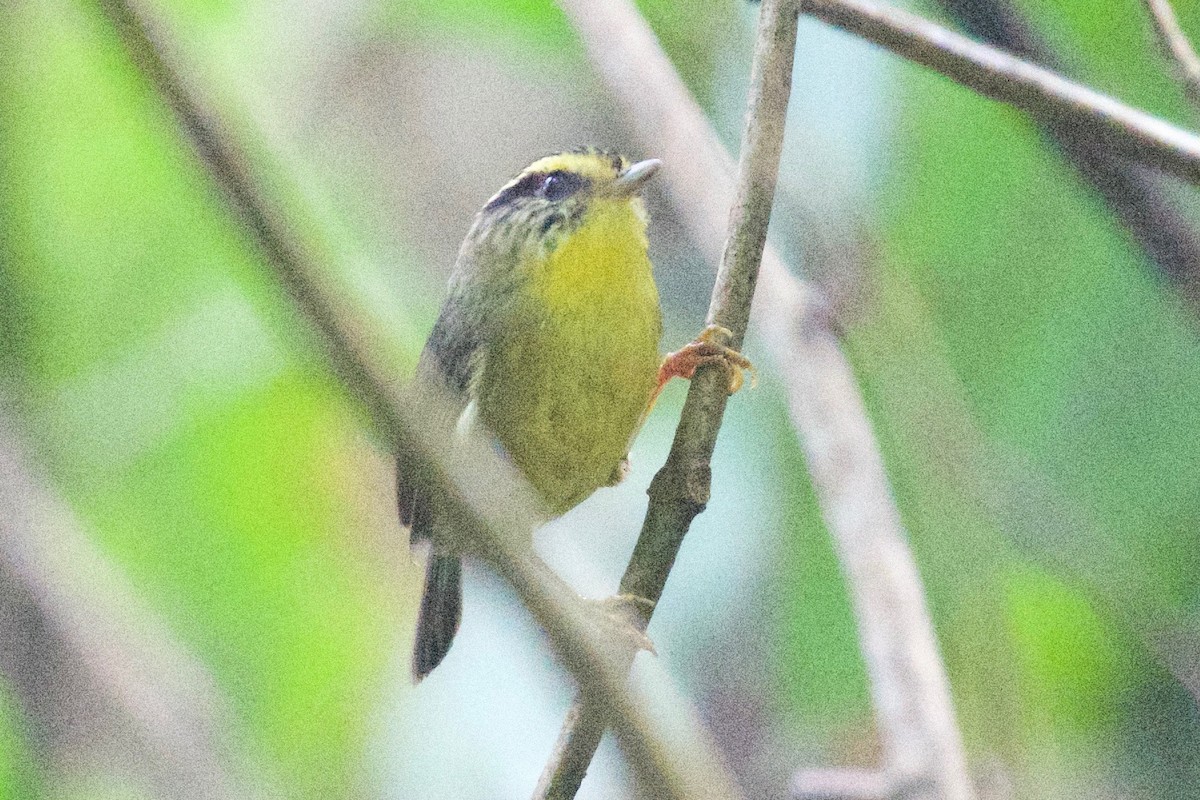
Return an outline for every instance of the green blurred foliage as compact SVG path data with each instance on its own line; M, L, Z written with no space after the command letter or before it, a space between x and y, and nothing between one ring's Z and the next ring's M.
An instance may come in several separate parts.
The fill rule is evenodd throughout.
M877 226L880 250L871 305L848 337L930 596L969 747L978 761L997 755L1013 768L1023 797L1057 797L1112 782L1137 797L1188 797L1200 790L1200 730L1193 702L1154 659L1142 634L1154 624L1195 624L1200 508L1197 504L1200 364L1195 328L1099 203L1021 117L915 68L896 65L900 78ZM352 403L331 380L157 101L130 67L93 7L64 1L0 6L1 247L0 357L61 490L103 546L213 672L272 773L286 776L289 797L352 797L395 641L404 636L411 596L367 539L384 536L383 551L403 551L403 541L374 495L371 475L387 474ZM778 724L831 758L860 758L871 729L869 701L846 592L784 411L774 397L756 419L779 488L774 502L780 558L770 566L764 623L770 627L770 706ZM539 0L420 0L367 6L363 36L437 40L487 49L591 82L581 49L557 7ZM1142 13L1134 0L1106 7L1075 0L1023 4L1077 73L1103 90L1180 121L1192 118L1147 36L1130 35ZM643 0L640 5L695 93L712 109L741 10L737 5ZM209 57L260 8L247 3L172 0L163 15ZM0 704L0 800L20 797L28 761L16 712ZM417 291L386 340L406 374L437 300ZM1015 453L1026 478L1047 487L1047 494L1027 498L1003 471L974 468ZM310 231L335 254L366 235L350 210L342 228ZM949 463L964 430L977 430L983 452L975 466ZM1083 521L1087 539L1063 543L1078 532L1038 526L1063 514ZM987 502L995 493L1027 509L1006 519ZM286 185L292 165L271 164L269 140L262 169ZM1200 31L1200 7L1180 3L1184 25ZM321 210L298 212L308 230L326 222ZM428 276L402 263L395 268L420 287ZM238 74L255 56L245 52L222 72ZM1046 497L1065 498L1066 512L1037 505ZM1061 556L1083 549L1103 563Z
M502 47L516 58L556 58L564 48L578 57L581 51L562 12L555 5L534 0L512 0L508 2L481 3L476 0L416 0L416 2L388 2L379 5L380 21L391 29L402 29L420 36L456 41L473 40L482 45L491 44Z
M1192 796L1199 765L1194 755L1178 757L1165 771L1145 742L1151 717L1176 742L1196 742L1191 700L1178 686L1139 711L1133 698L1172 680L1150 660L1141 630L1190 615L1196 592L1196 484L1199 467L1192 444L1200 430L1200 411L1191 400L1200 388L1200 357L1195 326L1096 198L1022 117L915 68L904 67L905 93L886 196L879 310L851 338L872 407L879 420L902 508L906 511L936 613L951 623L940 628L958 695L985 693L959 700L969 738L1046 774L1082 775L1099 764L1136 774L1149 796ZM1026 4L1074 66L1099 88L1180 120L1189 117L1148 36L1129 35L1143 20L1136 2L1099 10L1089 3ZM957 428L938 415L965 416L984 434L984 461L1020 453L1027 477L1083 519L1087 537L1069 544L1082 557L1062 559L1063 540L1080 533L1056 528L1064 510L1038 507L1019 484L988 485L996 473L946 477L955 467L939 462ZM1031 504L1020 521L1001 519L981 508L988 492L1008 492L1012 502ZM1036 778L1019 789L1023 796L1056 796ZM1003 625L982 623L979 610L1005 615ZM983 630L1001 638L988 646L981 641Z
M354 466L343 461L346 447L362 447L356 414L298 346L309 342L291 323L271 333L266 344L237 336L263 333L245 312L280 321L283 306L155 96L134 72L93 6L18 4L5 13L7 55L1 90L6 142L4 183L9 201L5 307L14 311L11 326L19 330L22 396L62 488L102 545L128 570L140 589L205 660L236 704L239 717L288 779L295 796L341 796L354 787L354 756L362 750L371 698L393 631L390 598L346 538ZM90 428L106 412L119 419L117 431ZM215 304L217 315L189 328L189 319ZM110 392L137 402L113 407ZM117 440L124 424L140 441ZM134 392L122 395L126 378L137 382Z
M472 40L475 45L497 47L513 59L525 59L574 72L585 73L584 53L566 18L556 4L541 0L507 0L490 2L477 0L400 0L380 4L377 23L387 30L400 31L415 38ZM717 61L723 54L714 46L725 40L738 8L736 3L677 2L670 0L638 0L638 7L648 20L688 86L705 105L712 102Z
M21 714L9 693L0 685L0 800L25 800L36 796L36 781L31 767L32 761L20 722Z

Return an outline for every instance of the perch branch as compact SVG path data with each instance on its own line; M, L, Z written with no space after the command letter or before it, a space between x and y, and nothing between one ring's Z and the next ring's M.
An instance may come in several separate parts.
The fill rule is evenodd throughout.
M716 756L698 741L671 737L647 715L626 684L620 659L586 620L575 596L534 558L528 546L528 532L541 521L531 510L538 506L526 484L477 436L449 449L430 430L429 415L450 406L427 392L418 398L396 388L364 339L354 315L342 309L319 277L323 273L261 189L233 135L202 100L202 95L186 82L173 54L152 31L146 17L131 0L98 0L130 58L176 116L179 126L247 235L321 345L330 368L363 405L381 435L398 449L415 469L422 488L446 499L447 510L471 529L485 556L510 585L546 633L558 659L587 691L610 710L619 741L635 771L653 797L677 798L694 797L734 798L738 795Z
M787 0L767 0L762 5L751 78L736 196L730 213L728 234L706 321L729 330L727 345L739 349L743 341L766 239L783 140L795 50L797 15ZM693 377L668 458L651 483L649 507L635 548L620 584L621 593L658 602L692 519L703 510L709 498L711 475L709 466L727 401L727 376L722 368L711 366L699 370ZM533 797L564 800L575 796L607 725L605 709L582 694L576 700ZM580 4L562 3L570 16L598 14ZM653 606L641 610L641 625L648 626Z
M923 594L850 365L823 321L825 303L815 288L793 277L769 245L763 255L754 314L791 397L792 415L803 442L816 494L852 586L888 778L907 783L912 775L939 790L938 800L968 800L972 794L945 676ZM720 230L732 198L733 162L639 13L629 0L611 0L603 5L581 0L559 0L642 146L663 159L667 191L698 245L709 254L721 252ZM569 747L570 760L589 762L603 732L603 724L577 699L565 722L556 756ZM632 562L627 576L638 568Z
M963 36L900 9L863 0L795 0L803 12L870 41L901 56L929 68L981 94L1031 113L1038 121L1071 126L1106 147L1195 184L1200 182L1200 137L1049 70Z
M1151 17L1155 34L1164 53L1173 60L1177 74L1190 100L1194 106L1200 107L1200 59L1179 23L1178 19L1168 0L1143 0Z

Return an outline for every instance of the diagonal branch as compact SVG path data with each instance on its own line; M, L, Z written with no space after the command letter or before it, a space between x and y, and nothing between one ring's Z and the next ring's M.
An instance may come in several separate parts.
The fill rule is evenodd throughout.
M1200 184L1200 137L1163 120L1029 62L970 39L903 10L863 0L795 0L806 14L866 39L989 97L1026 111L1042 122L1069 126L1115 152L1122 154L1196 184Z
M671 737L649 716L627 686L620 659L587 621L573 593L531 555L528 532L540 522L532 492L480 437L472 437L450 449L431 430L430 415L452 406L428 387L418 398L395 387L359 329L355 316L343 310L323 282L321 269L261 189L233 135L187 82L173 55L153 32L134 0L98 0L131 59L176 116L180 128L244 230L324 350L328 365L363 405L382 437L396 446L417 473L422 489L445 499L447 507L470 530L484 555L508 582L545 631L558 659L590 694L611 710L614 728L632 766L652 796L681 799L688 797L736 798L737 793L716 756L697 739Z
M726 329L730 335L724 344L738 349L744 339L770 218L783 141L796 41L797 15L788 0L765 0L761 9L743 137L736 196L729 219L729 230L706 321ZM712 364L698 371L692 380L668 458L651 483L649 507L631 559L620 584L621 593L657 602L693 518L703 511L710 495L710 463L728 397L726 371ZM582 694L574 703L561 736L533 797L561 800L575 797L609 720L603 705ZM643 628L649 623L653 605L640 610ZM569 14L580 7L567 5Z
M915 778L922 792L931 787L943 800L968 800L973 797L945 676L919 578L901 526L876 443L851 368L834 335L823 324L825 301L814 287L793 277L769 245L763 255L755 308L755 324L761 327L791 399L792 416L803 443L814 488L856 598L860 636L884 748L884 766L887 785L911 785ZM713 254L720 251L719 230L732 196L733 162L631 0L612 0L602 5L583 0L558 0L584 42L589 55L646 150L662 158L668 193L700 249ZM590 761L603 732L603 724L577 700L565 722L555 757L575 763ZM639 552L635 551L626 578L641 569ZM662 559L669 566L674 549Z
M1143 0L1152 19L1154 29L1160 45L1166 55L1172 58L1179 78L1189 98L1194 106L1200 106L1200 59L1179 23L1178 19L1168 0Z
M1200 238L1193 222L1166 190L1164 176L1152 168L1122 157L1069 123L1042 123L1042 131L1058 148L1062 156L1101 197L1151 262L1157 265L1164 279L1178 291L1194 313L1200 313ZM1057 57L1032 29L1027 19L1007 0L940 0L940 5L970 34L990 44L1055 70L1061 70Z

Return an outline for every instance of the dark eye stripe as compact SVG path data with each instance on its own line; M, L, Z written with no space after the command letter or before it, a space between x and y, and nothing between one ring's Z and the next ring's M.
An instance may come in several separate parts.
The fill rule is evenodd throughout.
M562 200L579 191L588 183L587 179L574 173L562 171L557 171L547 175L538 190L538 195L552 201Z
M545 177L545 173L530 173L523 176L520 180L501 191L485 206L485 210L490 210L512 203L521 197L534 196Z
M575 173L563 170L557 170L549 173L529 173L499 193L485 206L485 210L491 210L517 202L520 198L537 197L554 202L562 200L589 186L590 180Z

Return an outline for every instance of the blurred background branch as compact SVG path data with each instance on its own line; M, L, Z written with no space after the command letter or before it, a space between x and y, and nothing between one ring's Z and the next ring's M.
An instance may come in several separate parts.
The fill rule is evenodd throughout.
M1142 0L1150 15L1155 33L1164 54L1171 60L1174 73L1183 85L1192 104L1200 111L1200 59L1180 25L1177 17L1168 0Z
M904 789L912 798L974 798L947 680L915 561L910 551L866 410L835 335L810 317L781 312L792 299L777 286L777 300L764 311L763 334L785 377L792 419L801 438L824 519L833 535L854 605L861 646L868 673L883 747L882 778L894 790ZM802 774L792 784L803 788L807 782Z
M791 796L797 800L894 800L901 796L888 776L877 770L853 769L803 769L794 776L791 787Z
M1161 119L1044 69L991 47L973 41L901 9L858 0L795 0L806 14L878 44L903 57L934 70L990 98L1010 104L1048 122L1072 126L1108 148L1196 184L1200 184L1200 138Z
M29 462L25 446L7 407L0 414L0 669L32 726L39 758L51 784L61 793L89 766L136 781L149 796L182 800L214 800L233 797L260 798L273 794L263 785L263 765L245 763L246 750L218 686L196 658L137 595L127 578L91 541L62 500L53 493L45 476Z
M1077 125L1038 119L1043 133L1079 175L1104 201L1124 227L1135 245L1145 253L1147 263L1157 266L1164 280L1181 296L1193 315L1200 313L1200 240L1194 220L1181 206L1179 199L1168 191L1162 175L1156 170L1122 157ZM1008 0L940 0L939 5L971 35L999 48L1059 72L1064 68L1062 60L1037 33L1028 19Z

